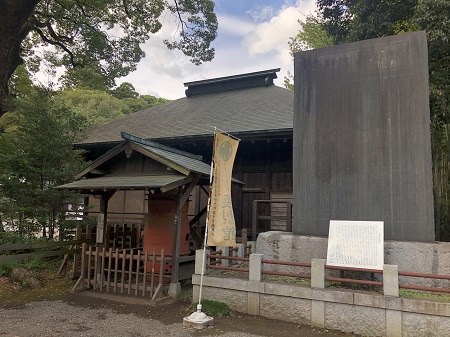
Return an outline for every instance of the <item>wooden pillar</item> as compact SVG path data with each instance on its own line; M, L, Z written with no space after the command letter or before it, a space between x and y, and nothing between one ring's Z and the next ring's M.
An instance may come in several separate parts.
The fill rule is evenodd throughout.
M108 246L107 237L107 225L108 203L109 200L116 191L106 191L102 193L101 192L100 209L102 213L98 218L97 225L97 229L96 246L97 252L102 249L102 256L96 255L96 266L102 266L104 263L104 259L103 255L105 250L103 249ZM97 275L95 276L96 280L101 282L98 284L103 284L102 281L103 272L102 268L96 268Z
M181 293L181 287L179 281L179 261L180 243L181 221L182 221L181 216L182 209L189 198L189 196L196 185L200 177L194 177L192 181L187 185L183 188L179 187L178 189L178 193L176 210L174 218L174 235L173 242L172 265L172 269L171 282L169 286L169 294L171 297L178 298Z
M179 259L180 243L181 221L181 209L180 200L182 195L181 188L179 188L176 209L174 217L174 231L172 261L172 273L171 282L176 284L179 280Z

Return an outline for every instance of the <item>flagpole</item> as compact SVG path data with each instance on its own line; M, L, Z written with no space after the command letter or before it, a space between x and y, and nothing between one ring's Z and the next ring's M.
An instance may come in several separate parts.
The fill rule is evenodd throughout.
M211 165L210 170L209 189L207 205L207 212L205 228L202 259L202 265L200 278L199 301L198 299L197 310L201 311L202 307L201 303L202 297L202 292L204 272L205 267L206 251L207 242L208 228L208 221L210 208L211 196L211 188L213 179L214 165L215 143L216 126L214 132L213 147Z
M211 199L211 195L214 167L215 138L216 134L216 127L215 129L213 143L212 159L211 164L209 184L209 190L207 206L207 215L206 219L204 241L203 246L202 263L200 279L199 297L197 306L197 310L189 316L183 319L183 325L184 325L198 329L203 329L209 326L213 325L214 318L206 315L202 310L202 305L201 303L202 297L203 279L205 270L206 248L207 244L208 226L208 218L210 207Z

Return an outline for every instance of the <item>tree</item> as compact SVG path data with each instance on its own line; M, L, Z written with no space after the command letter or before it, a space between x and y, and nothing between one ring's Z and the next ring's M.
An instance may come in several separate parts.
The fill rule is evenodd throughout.
M169 13L173 14L179 24L179 39L164 41L169 49L178 48L196 64L211 60L214 56L214 50L210 45L217 35L217 19L214 13L214 4L212 0L92 0L88 1L72 0L3 0L0 4L0 95L0 116L7 110L6 101L9 80L19 65L26 61L29 68L35 68L40 59L34 52L38 47L47 46L53 47L54 51L47 49L46 59L53 64L69 67L93 67L112 80L126 75L135 69L138 62L144 55L140 45L162 28L160 17Z
M102 73L97 67L89 66L84 67L70 68L61 76L60 80L63 89L86 89L95 90L106 91L113 86L112 80L107 75Z
M3 220L8 220L10 224L16 225L19 233L24 236L32 234L34 230L41 229L46 236L49 227L49 237L53 235L58 213L62 211L64 203L74 195L70 193L54 189L54 187L70 181L75 173L80 170L83 164L81 152L72 149L72 143L77 140L84 125L84 119L67 108L61 108L54 105L52 93L44 89L36 88L29 95L16 100L13 109L10 113L10 120L16 126L0 134L0 210Z
M135 90L134 86L130 83L128 82L124 82L121 84L116 88L112 90L111 91L112 96L118 98L118 99L131 98L137 98L139 95Z
M127 105L121 100L112 96L107 92L98 90L80 89L67 89L55 94L54 101L55 106L61 109L71 109L72 111L86 120L86 127L90 127L95 125L102 124L110 120L122 117L128 110Z
M419 0L417 5L415 14L412 21L415 26L426 31L427 35L429 54L430 100L432 135L433 175L435 206L436 237L441 240L450 241L450 77L450 28L448 16L450 9L450 2L446 0Z
M326 30L335 41L336 44L390 35L396 34L403 31L407 31L411 29L410 20L414 14L414 11L417 0L317 0L317 4L320 13L324 19L324 26Z
M298 20L300 27L300 29L296 36L290 38L288 43L291 56L294 56L294 53L306 50L326 47L334 44L333 38L329 35L325 29L322 18L319 16L308 15L304 21ZM289 71L284 80L284 85L287 89L294 90L293 76Z
M131 83L125 82L114 89L110 90L111 95L116 98L120 99L122 103L126 106L124 113L127 114L142 110L150 107L156 105L164 103L169 100L162 98L158 98L154 96L148 95L139 95L135 90L134 86Z
M323 24L327 32L334 40L335 44L346 42L349 30L349 26L351 22L352 18L352 14L351 10L352 6L357 0L316 0L317 5L320 14L324 20Z
M298 20L299 26L300 24L300 29L296 36L290 38L288 43L291 55L299 51L311 49L321 48L329 46L334 45L334 39L329 35L325 29L322 18L319 16L308 15L304 21Z
M135 112L152 107L153 106L164 103L169 101L169 100L162 98L158 98L154 96L148 95L140 95L139 97L133 98L125 98L120 100L127 106L125 107L127 107L124 113L127 114Z

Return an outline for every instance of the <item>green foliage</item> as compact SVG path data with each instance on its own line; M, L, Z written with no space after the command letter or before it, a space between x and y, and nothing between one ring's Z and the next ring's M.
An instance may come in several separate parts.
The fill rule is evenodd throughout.
M284 77L283 84L285 88L290 90L294 90L294 75L288 71L286 76Z
M55 95L54 100L56 106L61 109L71 109L78 116L85 119L87 126L92 126L104 123L112 119L118 118L124 115L127 110L127 105L119 99L112 96L108 93L100 90L78 89L60 91Z
M395 34L411 30L412 28L410 20L414 13L414 8L418 0L317 0L319 12L324 19L324 26L327 32L334 40L337 44Z
M118 87L109 93L104 91L78 88L62 90L55 95L54 100L55 105L63 109L70 109L75 112L78 116L86 120L86 127L102 124L110 120L119 118L127 114L148 108L152 106L166 102L168 100L148 95L139 96L130 83ZM5 113L6 118L10 118ZM0 128L2 126L0 119Z
M119 99L132 98L130 99L137 98L139 95L135 90L134 86L131 83L125 82L121 84L116 88L112 90L111 91L111 95Z
M412 20L413 24L419 28L426 31L429 49L430 99L430 103L432 115L432 125L435 130L441 129L446 125L450 124L450 27L448 15L450 8L450 2L445 0L419 0L416 8L416 12Z
M91 66L84 66L86 67L70 68L68 69L65 74L61 77L60 81L64 89L86 89L95 90L106 91L113 85L113 81L107 75L102 73L102 69L98 66L97 67Z
M0 231L0 245L7 244L24 243L24 237L13 231Z
M209 45L216 35L217 21L214 11L214 4L211 0L166 2L161 0L152 1L142 0L133 1L111 0L97 0L86 3L73 0L58 2L47 0L40 0L28 22L32 23L31 32L39 36L43 44L52 44L59 49L58 53L63 52L62 57L54 54L54 61L62 65L77 66L98 66L111 78L123 77L135 69L137 63L144 55L140 45L148 39L150 35L159 31L162 26L159 18L167 8L178 20L182 20L181 26L180 41L174 41L170 46L181 49L186 55L191 56L194 63L209 60L213 50ZM46 22L54 22L51 26ZM189 49L184 46L190 44Z
M321 48L333 45L334 41L332 37L326 31L323 23L323 19L319 16L308 15L305 21L298 20L300 27L300 29L296 36L290 38L288 43L291 56L300 51L311 49ZM294 89L294 81L293 76L289 71L284 79L283 84L287 89L292 90Z
M353 2L358 1L359 0L315 0L320 14L324 20L324 26L327 32L333 39L335 44L338 43L346 42L349 31L349 26L351 22L352 18L351 6Z
M125 114L126 113L127 114L131 113L152 107L153 106L167 102L168 102L168 100L163 98L159 98L149 95L143 95L136 98L125 98L121 100L126 106Z
M420 299L436 300L439 301L450 302L450 295L448 294L442 294L420 291L405 289L401 289L399 290L401 298L402 297L406 297Z
M71 180L75 172L81 169L83 163L81 152L72 149L72 145L80 135L86 121L68 108L55 105L52 94L47 90L36 88L26 96L15 100L13 113L8 122L15 127L7 127L8 132L0 134L0 213L5 221L22 236L32 236L34 231L48 227L54 228L58 212L62 210L65 201L75 197L72 193L55 189L55 187Z
M205 61L213 60L215 49L210 47L210 43L215 39L217 32L218 25L216 16L214 12L214 2L210 0L184 0L182 1L174 1L173 5L168 4L167 7L172 13L180 14L181 31L179 40L174 41L164 40L165 43L169 49L178 49L191 58L191 62L198 65Z
M231 314L231 310L228 305L222 302L207 299L203 299L201 303L202 305L202 311L209 316L216 317L220 317L227 316ZM195 304L194 303L192 307L193 311L197 310L197 305Z
M27 260L23 262L22 266L26 269L32 271L42 271L50 267L50 262L47 260L40 258L34 258L36 259Z
M327 32L320 17L316 17L312 15L307 16L305 21L297 20L300 26L300 30L295 37L291 37L288 43L291 55L299 51L326 47L334 44L334 40Z
M18 262L0 262L0 278L1 276L6 277L10 277L14 268L16 268L20 265L19 264Z
M11 277L13 269L18 268L24 268L30 271L36 272L40 272L50 268L52 264L51 261L40 258L35 258L37 259L32 259L19 262L19 261L0 262L0 276Z
M196 65L214 58L214 50L211 46L212 41L216 38L218 25L213 0L136 0L132 1L116 0L93 0L89 1L69 0L58 1L48 0L34 0L32 1L12 1L0 2L0 31L4 33L0 38L4 52L0 55L0 115L7 111L5 104L8 82L17 67L25 61L28 69L33 72L39 69L42 61L57 67L76 68L95 69L97 74L102 74L103 79L93 78L85 81L83 73L69 74L65 85L69 87L78 86L101 89L98 85L104 80L107 87L111 88L117 78L125 76L136 69L136 65L146 55L140 46L162 28L162 18L166 24L175 24L179 30L165 40L167 47L179 49ZM46 51L39 55L36 50Z

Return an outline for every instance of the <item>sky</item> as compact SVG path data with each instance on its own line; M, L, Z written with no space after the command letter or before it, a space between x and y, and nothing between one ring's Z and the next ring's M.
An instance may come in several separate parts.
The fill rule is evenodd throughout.
M182 83L276 68L281 68L275 84L282 87L284 77L288 71L293 73L293 60L289 53L288 45L289 37L295 36L299 29L298 19L304 19L306 15L313 14L316 8L314 0L215 0L215 10L218 20L218 32L216 40L212 44L215 49L215 58L211 61L198 66L192 64L187 57L177 50L170 51L163 43L164 39L169 37L176 32L174 21L169 18L162 18L163 28L151 37L143 46L146 56L139 63L136 71L123 78L117 80L117 84L124 82L131 82L138 93L171 99L184 97L185 87Z

